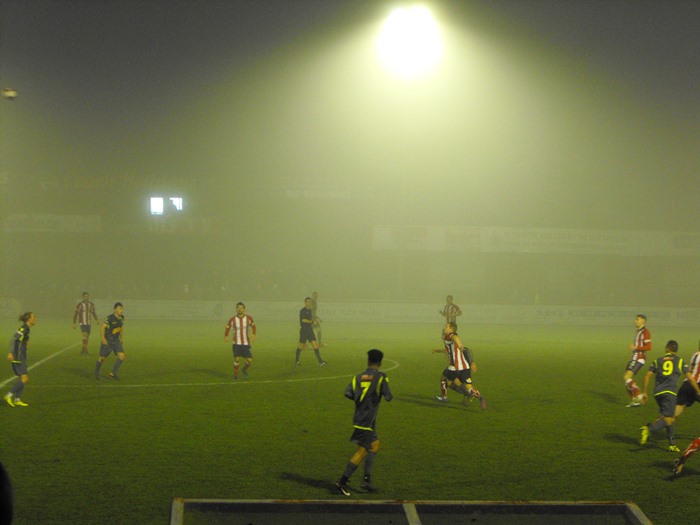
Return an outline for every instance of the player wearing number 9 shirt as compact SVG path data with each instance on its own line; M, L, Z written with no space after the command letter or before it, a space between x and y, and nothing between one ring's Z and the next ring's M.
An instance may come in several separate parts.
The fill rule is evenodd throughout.
M660 417L653 422L641 427L640 444L644 445L651 434L663 428L666 429L669 442L668 450L672 452L681 452L675 444L674 437L675 429L674 425L678 386L678 381L681 376L686 377L698 395L700 395L700 388L690 372L689 367L678 354L678 343L674 340L669 340L665 348L665 354L652 362L648 371L644 378L643 392L642 399L646 400L648 387L652 376L655 377L654 397L659 407Z

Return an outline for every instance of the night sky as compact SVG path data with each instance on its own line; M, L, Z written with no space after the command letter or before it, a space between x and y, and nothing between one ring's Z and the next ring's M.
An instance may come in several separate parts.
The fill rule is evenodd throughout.
M203 270L228 283L226 264L208 259L236 257L245 246L245 270L279 282L292 273L289 291L311 286L316 274L328 289L344 273L357 284L338 287L336 294L374 289L393 271L391 261L372 251L372 228L378 225L456 225L474 227L580 228L608 231L698 231L700 220L696 199L700 186L700 38L700 2L690 1L466 1L428 3L445 32L445 60L435 77L408 85L379 75L368 44L393 3L362 1L89 1L3 0L0 4L0 85L18 90L16 101L0 100L0 188L5 216L44 214L99 216L99 242L86 235L48 239L40 232L31 236L39 251L63 266L86 244L110 246L109 224L124 232L115 250L134 267L168 265L186 282ZM191 235L150 238L146 199L157 192L184 196ZM88 285L100 280L99 270L125 266L108 257L96 260ZM350 269L378 265L381 272L362 285L363 275ZM18 261L11 256L4 258L5 274L18 273ZM142 255L155 242L168 259ZM82 287L79 275L71 275L69 289ZM11 231L2 238L6 246L17 241Z

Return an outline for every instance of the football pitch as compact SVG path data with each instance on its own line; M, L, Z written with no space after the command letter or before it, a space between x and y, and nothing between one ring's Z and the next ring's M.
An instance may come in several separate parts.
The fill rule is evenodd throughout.
M224 322L170 322L127 319L123 343L128 358L121 369L121 381L92 379L100 337L93 333L89 356L80 356L80 334L68 322L40 319L33 330L29 352L30 382L22 398L31 405L26 408L0 406L0 458L12 477L15 493L15 523L166 524L172 497L228 499L341 499L331 488L355 448L350 441L353 404L342 396L350 377L365 368L367 350L375 347L385 351L384 365L395 399L381 404L377 427L382 446L375 462L373 481L381 490L374 495L359 491L362 466L351 480L352 498L371 500L568 501L634 501L656 525L700 522L693 495L700 485L700 464L691 460L679 479L670 476L675 453L668 453L665 432L657 433L645 447L638 445L639 427L657 416L656 403L629 410L621 379L635 327L574 327L472 326L462 320L459 332L464 343L473 349L478 369L473 378L489 404L483 412L476 401L464 407L454 392L446 405L434 399L446 357L430 351L441 346L439 325L324 324L322 357L330 364L319 368L311 349L302 352L302 367L293 367L298 328L295 324L257 322L258 332L250 378L233 382L231 346L223 341ZM698 333L692 330L651 327L656 358L669 338L680 341L680 354L687 360L697 347ZM700 409L693 406L677 421L676 442L683 450L700 432ZM19 323L3 318L0 327L8 339ZM3 395L12 377L8 363L0 376ZM104 377L112 367L113 356L101 368Z

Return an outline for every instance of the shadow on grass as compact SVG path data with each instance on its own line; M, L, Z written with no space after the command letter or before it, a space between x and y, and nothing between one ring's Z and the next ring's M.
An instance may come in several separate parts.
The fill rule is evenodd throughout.
M88 378L94 381L94 374L95 362L91 361L89 365L86 362L86 366L81 368L77 368L63 369L68 373L74 376L84 378Z
M281 480L292 481L296 483L314 488L327 490L333 494L338 495L339 493L338 489L335 487L335 483L325 479L312 478L289 472L282 472L279 477ZM372 492L362 488L354 487L350 486L352 493L371 494Z
M99 386L104 380L104 383L119 384L119 381L115 381L107 376L112 369L111 365L109 366L103 366L100 372L101 380L96 380L94 376L95 370L95 363L91 363L90 367L82 368L62 369L66 372L77 377L88 380L90 384ZM119 374L121 377L122 373L120 370Z
M614 404L620 404L618 397L620 396L613 395L607 392L603 392L589 391L588 393L594 396L607 403Z
M673 473L674 461L678 456L675 454L671 454L668 461L654 461L653 466L661 471L667 475L664 477L665 481L672 481L689 476L695 477L698 474L692 469L688 470L685 466L680 476L675 476Z
M89 404L93 401L104 401L108 399L124 399L128 397L133 397L142 395L135 389L123 388L119 388L119 382L105 379L101 381L94 380L91 375L91 381L90 386L94 386L94 388L86 389L81 389L79 397L69 398L56 398L43 400L41 404L49 406L71 405L73 406L82 405L86 403Z
M208 375L213 377L232 380L233 378L233 373L222 372L221 370L217 370L205 368L199 368L189 367L189 371L193 373L200 373Z
M689 441L687 442L692 442L697 436L696 432L691 434L689 433L682 433L676 432L675 435L675 440L679 447L683 450L683 446L678 442L682 443L685 440Z
M142 377L154 378L155 377L165 377L172 376L173 372L165 370L158 372L144 374L134 368L134 373L129 373L129 364L127 362L120 371L119 375L125 374L133 381L140 381ZM86 362L85 366L80 368L62 368L66 373L77 377L89 379L91 381L95 381L94 377L96 358L88 363ZM114 365L114 360L105 360L100 370L100 374L103 380L108 379L108 375ZM220 377L232 379L232 375L228 375L221 372L205 369L192 369L191 367L190 372L199 372L208 373Z
M697 483L697 477L700 473L694 469L689 469L688 467L684 467L680 475L676 476L671 473L666 479L666 481L681 481L686 478L691 478L693 481L693 483ZM667 472L669 471L667 463L663 469L663 470Z
M462 405L460 401L455 401L441 402L435 399L435 396L409 395L403 394L394 398L394 402L404 402L426 407L433 408L459 410L464 410L467 406Z
M279 477L281 480L292 481L298 484L309 486L314 488L325 489L335 492L335 488L333 483L326 479L320 479L303 476L299 474L287 472L282 472Z
M346 373L341 371L335 370L329 365L321 368L319 364L314 358L314 360L301 361L301 365L297 366L292 363L287 370L282 371L277 374L276 378L281 380L292 379L300 379L304 378L311 379L322 379L325 377L320 377L315 373L319 373L324 376L329 375L336 376L340 375L347 376L348 383L353 374L351 370Z
M277 379L283 379L296 378L300 377L304 370L304 366L295 366L293 363L287 370L279 372L276 376ZM308 366L305 368L309 368Z
M650 448L650 445L643 446L639 444L639 436L635 436L615 434L605 434L603 438L607 441L629 445L636 445L640 451L645 449Z

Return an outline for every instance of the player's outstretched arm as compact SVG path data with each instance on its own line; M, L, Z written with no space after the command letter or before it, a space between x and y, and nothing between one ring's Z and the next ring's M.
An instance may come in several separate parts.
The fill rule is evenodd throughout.
M686 372L686 377L691 385L694 389L696 393L696 397L700 400L700 387L690 372Z

